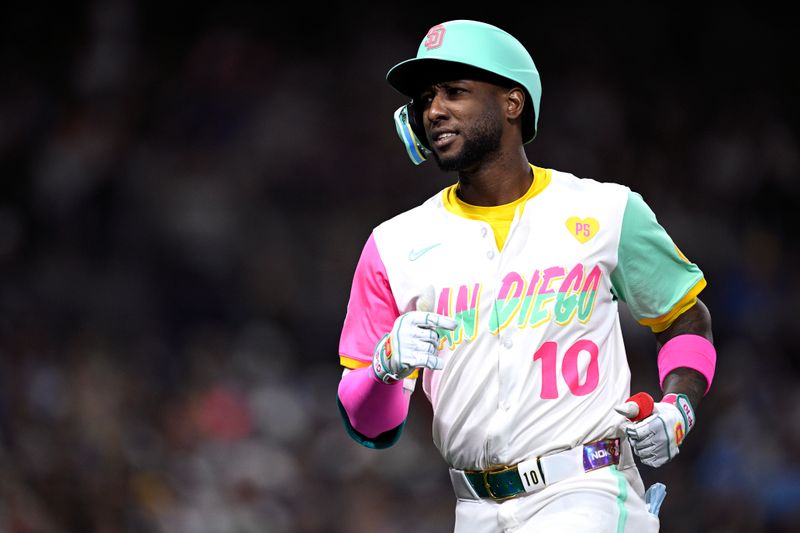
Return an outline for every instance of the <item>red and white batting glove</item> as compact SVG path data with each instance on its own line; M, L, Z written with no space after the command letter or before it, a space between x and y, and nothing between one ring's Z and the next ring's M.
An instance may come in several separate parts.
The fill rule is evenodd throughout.
M633 422L624 426L633 450L644 464L654 467L658 467L672 460L679 452L679 446L694 425L695 418L694 411L686 395L680 394L667 394L658 402L654 403L651 397L645 393L638 393L613 409Z
M442 369L445 365L437 355L440 335L437 330L454 330L458 324L455 320L446 316L424 311L412 311L402 315L397 318L391 331L378 342L373 355L372 367L376 377L385 383L391 383L402 379L413 373L417 368Z

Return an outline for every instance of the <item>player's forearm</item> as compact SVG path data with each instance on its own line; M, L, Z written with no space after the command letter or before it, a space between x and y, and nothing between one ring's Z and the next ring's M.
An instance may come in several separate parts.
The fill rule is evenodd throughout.
M657 346L660 350L671 340L683 335L695 335L701 337L709 342L713 342L710 313L705 305L698 299L695 305L677 318L673 324L664 331L656 334ZM672 370L663 378L662 387L664 393L686 394L692 404L696 408L706 393L710 384L707 375L697 369L686 367L680 367Z
M702 301L698 298L696 304L682 314L665 330L656 334L657 346L659 350L671 339L680 335L687 334L692 334L701 336L713 343L710 312Z
M664 395L671 393L678 394L683 394L688 397L693 407L696 408L704 396L707 388L707 382L705 377L700 373L694 370L687 368L678 368L667 374L663 383L663 391Z
M339 400L347 413L350 423L355 430L368 437L373 438L385 432L396 428L401 425L407 416L409 407L410 394L405 394L402 381L391 384L387 384L377 380L371 367L366 367L353 370L342 377L338 390Z

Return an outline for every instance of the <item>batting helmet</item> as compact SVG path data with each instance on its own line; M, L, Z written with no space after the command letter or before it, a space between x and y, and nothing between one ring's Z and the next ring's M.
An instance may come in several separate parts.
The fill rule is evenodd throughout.
M416 57L397 64L388 71L385 79L400 93L412 98L411 102L398 109L394 115L397 131L414 163L421 164L431 152L426 139L419 109L415 107L414 99L422 88L434 82L467 77L482 79L503 85L520 85L525 91L529 104L523 109L522 126L523 143L527 144L536 137L542 88L538 71L529 53L517 39L502 29L486 23L469 20L452 20L432 27L421 42Z

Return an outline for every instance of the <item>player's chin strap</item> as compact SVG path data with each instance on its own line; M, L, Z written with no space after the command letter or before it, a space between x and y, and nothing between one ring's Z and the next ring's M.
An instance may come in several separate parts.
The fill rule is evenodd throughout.
M411 124L410 113L410 104L406 104L397 109L394 114L394 120L398 136L400 137L412 162L417 166L422 163L433 153L421 143L418 137L414 132Z

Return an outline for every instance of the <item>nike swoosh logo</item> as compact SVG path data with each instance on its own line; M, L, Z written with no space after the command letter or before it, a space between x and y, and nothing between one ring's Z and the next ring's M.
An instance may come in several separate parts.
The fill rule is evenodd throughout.
M426 247L418 251L412 249L409 253L408 258L410 261L414 261L418 259L423 255L432 249L442 244L440 243L436 243Z

